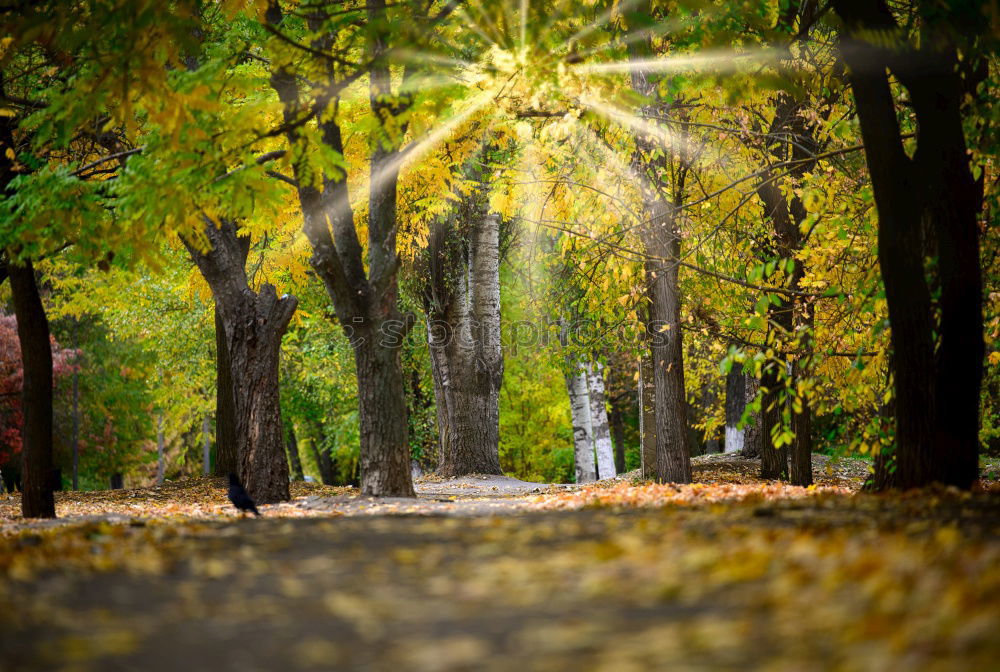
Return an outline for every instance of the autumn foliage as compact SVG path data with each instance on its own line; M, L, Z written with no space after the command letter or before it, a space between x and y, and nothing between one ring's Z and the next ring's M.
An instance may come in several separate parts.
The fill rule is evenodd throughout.
M0 469L9 464L21 454L21 436L20 431L23 420L20 394L23 376L20 347L17 334L17 324L14 316L0 312ZM53 373L56 380L70 375L78 365L76 361L80 351L61 347L53 336L51 342L53 357Z

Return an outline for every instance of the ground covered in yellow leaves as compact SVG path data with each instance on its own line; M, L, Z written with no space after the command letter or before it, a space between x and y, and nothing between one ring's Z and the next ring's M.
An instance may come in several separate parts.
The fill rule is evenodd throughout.
M995 492L956 493L944 490L888 495L855 494L860 479L831 471L811 490L758 482L733 459L696 467L699 483L681 487L630 483L628 479L578 488L491 483L469 488L425 481L418 501L362 499L351 489L295 484L293 503L263 507L261 520L231 515L221 480L206 479L146 490L60 494L57 522L21 521L14 497L0 502L0 668L7 670L579 670L996 670L1000 647L1000 499Z

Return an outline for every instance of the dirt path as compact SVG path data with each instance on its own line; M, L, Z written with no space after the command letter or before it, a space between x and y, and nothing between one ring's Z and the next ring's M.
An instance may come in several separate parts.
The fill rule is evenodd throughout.
M985 497L929 500L853 498L773 501L649 510L604 510L496 515L367 515L300 519L158 520L120 524L92 522L22 532L5 542L0 590L0 648L4 670L203 670L509 670L754 669L767 665L775 669L988 669L1000 654L996 632L1000 622L1000 501Z
M236 518L221 499L222 483L207 479L146 490L59 495L63 519L49 525L8 520L0 534L0 669L6 671L234 671L401 670L419 672L479 670L818 670L833 669L986 670L1000 657L1000 499L994 494L963 494L944 491L875 497L832 485L809 491L753 481L743 464L717 457L697 464L698 485L632 487L625 481L588 488L550 487L508 479L421 480L417 500L372 500L347 489L297 485L294 502L266 507L263 518ZM830 473L830 484L850 476ZM0 501L0 516L14 504Z

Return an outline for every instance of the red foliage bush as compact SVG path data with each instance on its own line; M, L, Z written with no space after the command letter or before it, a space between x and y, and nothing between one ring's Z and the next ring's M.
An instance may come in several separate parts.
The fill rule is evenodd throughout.
M21 404L21 393L23 381L23 370L15 316L0 312L0 468L8 464L21 453L21 428L23 424L23 416ZM53 374L56 379L72 373L77 365L76 361L79 351L60 347L53 336L51 342L53 357Z

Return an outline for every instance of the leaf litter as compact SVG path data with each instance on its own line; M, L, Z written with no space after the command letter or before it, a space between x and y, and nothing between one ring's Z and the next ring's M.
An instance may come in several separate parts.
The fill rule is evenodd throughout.
M371 500L348 488L295 483L291 503L262 507L262 520L241 519L228 508L221 479L201 479L145 490L58 494L59 522L22 521L14 497L0 502L0 645L6 670L177 669L255 670L399 669L412 670L536 670L755 669L782 670L992 670L1000 653L1000 501L990 483L972 494L943 489L881 495L857 493L864 476L818 475L819 485L806 489L757 480L736 458L697 461L694 485L676 486L617 481L512 494L457 487L451 496L439 489L416 500Z

